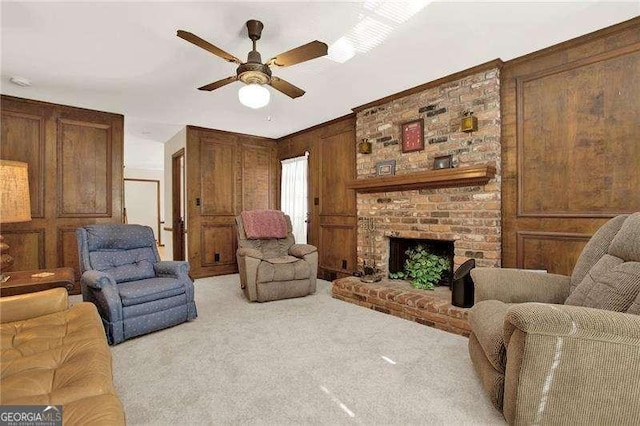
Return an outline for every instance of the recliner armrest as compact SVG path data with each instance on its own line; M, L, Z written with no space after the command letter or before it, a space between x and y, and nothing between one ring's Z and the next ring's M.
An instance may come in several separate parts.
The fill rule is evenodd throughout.
M510 337L516 329L533 334L542 334L546 336L569 337L575 339L597 340L636 346L640 352L640 316L631 314L587 307L579 306L538 303L523 303L512 306L507 312L505 319L504 332L505 342L508 347Z
M519 269L499 268L473 268L470 273L474 282L476 303L483 300L499 300L505 303L516 303L533 302L562 304L569 295L570 285L570 277L561 275Z
M186 261L159 261L153 265L155 273L159 277L174 277L176 278L180 275L184 275L188 274L189 270L189 263Z
M262 254L258 249L248 248L241 248L237 250L237 256L246 257L250 257L255 258L260 260L264 259L264 258Z
M504 334L507 356L503 414L509 424L635 424L640 417L640 368L640 316L618 312L578 306L532 303L516 304L508 310L504 322Z
M110 274L103 272L95 270L88 270L83 273L81 278L81 282L87 286L95 289L100 290L106 286L115 286L116 284L115 280Z
M305 258L303 257L318 250L315 246L307 244L294 244L290 247L289 252L289 254L296 257L301 258Z

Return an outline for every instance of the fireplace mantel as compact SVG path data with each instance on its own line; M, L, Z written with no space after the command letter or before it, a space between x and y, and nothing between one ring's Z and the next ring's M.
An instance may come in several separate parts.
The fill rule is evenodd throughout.
M495 175L496 169L494 164L469 166L447 169L423 171L398 175L359 179L353 180L347 183L347 188L355 190L360 193L366 193L389 192L421 189L481 185L487 184Z

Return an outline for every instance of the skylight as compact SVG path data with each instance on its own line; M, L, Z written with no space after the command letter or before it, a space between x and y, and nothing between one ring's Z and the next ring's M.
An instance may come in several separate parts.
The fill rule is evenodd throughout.
M359 17L358 23L346 34L341 37L329 46L328 58L336 62L343 63L354 57L356 53L366 53L382 43L396 29L428 5L433 0L415 0L402 2L378 0L368 0L363 3L363 12Z

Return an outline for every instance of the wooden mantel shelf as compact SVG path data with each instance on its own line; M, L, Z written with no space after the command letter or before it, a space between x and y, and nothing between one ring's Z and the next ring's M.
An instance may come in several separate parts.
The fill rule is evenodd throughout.
M350 181L347 185L347 188L356 190L356 192L364 193L388 192L432 188L437 188L463 186L482 185L487 183L495 176L496 170L494 164L487 164L485 165L470 166L447 169L425 171L391 176L358 179Z

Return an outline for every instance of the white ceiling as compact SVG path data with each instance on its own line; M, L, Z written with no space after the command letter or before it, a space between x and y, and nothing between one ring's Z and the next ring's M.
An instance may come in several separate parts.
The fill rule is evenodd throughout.
M164 142L187 124L270 137L279 137L349 113L351 108L496 58L507 60L640 15L640 2L581 1L567 2L434 2L396 29L380 46L343 64L322 58L287 68L274 70L274 74L306 90L304 97L293 100L273 90L271 103L263 109L252 110L239 104L236 95L241 83L235 83L212 92L197 91L197 87L234 74L234 66L175 36L177 29L189 30L243 60L251 47L244 24L247 19L260 19L265 26L258 48L264 59L315 39L331 44L355 25L365 11L362 2L139 2L1 2L1 93L118 113L125 115L125 143ZM23 76L33 81L32 87L24 88L9 83L10 76Z

